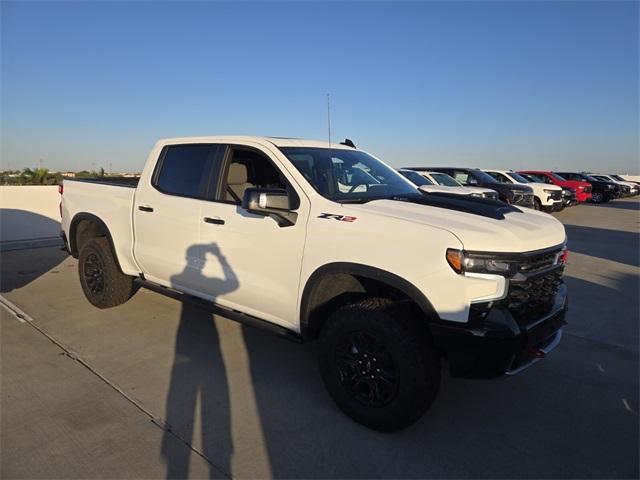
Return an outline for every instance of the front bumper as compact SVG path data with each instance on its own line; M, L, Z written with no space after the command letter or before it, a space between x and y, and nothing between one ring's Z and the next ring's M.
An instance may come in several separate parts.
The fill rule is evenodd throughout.
M505 306L494 306L483 320L462 324L445 321L432 322L430 326L435 348L444 353L448 360L452 375L471 378L489 378L515 374L543 358L559 344L568 306L566 286L562 284L556 295L554 303L548 310L537 318L528 318L526 322L515 316Z
M579 191L577 192L576 193L576 197L578 202L581 203L589 201L592 197L592 193L589 191L590 192L583 191Z

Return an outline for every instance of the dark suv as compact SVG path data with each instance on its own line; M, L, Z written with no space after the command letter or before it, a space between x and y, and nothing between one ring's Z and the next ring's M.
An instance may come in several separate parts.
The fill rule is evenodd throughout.
M577 181L582 181L590 183L592 187L592 196L591 201L594 203L600 203L607 202L621 195L621 190L619 185L613 182L604 181L583 173L567 172L553 172L568 180Z
M534 197L533 190L529 187L524 185L500 183L492 177L479 169L473 168L445 167L430 167L420 168L414 167L413 170L428 170L446 173L454 178L463 185L489 188L498 192L499 199L506 203L530 208L534 208Z

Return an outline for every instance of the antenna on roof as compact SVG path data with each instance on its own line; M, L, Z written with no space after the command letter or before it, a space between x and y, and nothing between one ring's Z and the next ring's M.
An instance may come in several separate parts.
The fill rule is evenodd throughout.
M330 104L330 95L331 94L327 93L327 114L328 130L328 134L329 148L331 148L331 125Z
M343 145L351 147L355 149L356 147L354 143L351 139L345 138L345 140L339 144Z

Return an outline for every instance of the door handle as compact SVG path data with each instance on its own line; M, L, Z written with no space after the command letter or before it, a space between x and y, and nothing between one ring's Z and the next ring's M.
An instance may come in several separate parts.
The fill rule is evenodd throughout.
M224 225L225 223L224 219L208 217L204 217L204 222L207 223L219 225Z
M141 205L137 207L140 211L147 212L153 212L154 210L152 207L148 206Z

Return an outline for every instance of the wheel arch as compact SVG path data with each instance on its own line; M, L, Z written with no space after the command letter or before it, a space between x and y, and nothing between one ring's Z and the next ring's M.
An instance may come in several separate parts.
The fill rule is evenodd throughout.
M74 258L78 258L80 249L85 242L92 238L101 237L106 237L112 254L118 268L122 274L122 269L116 252L111 232L103 220L93 214L85 212L80 212L75 215L70 223L68 240L70 253Z
M379 296L388 296L411 301L424 314L425 318L437 320L439 317L433 306L426 296L414 285L405 279L388 271L367 265L347 262L335 262L318 267L309 277L304 287L300 305L300 328L301 336L304 341L312 340L317 337L328 314L351 299L370 295L375 292Z

